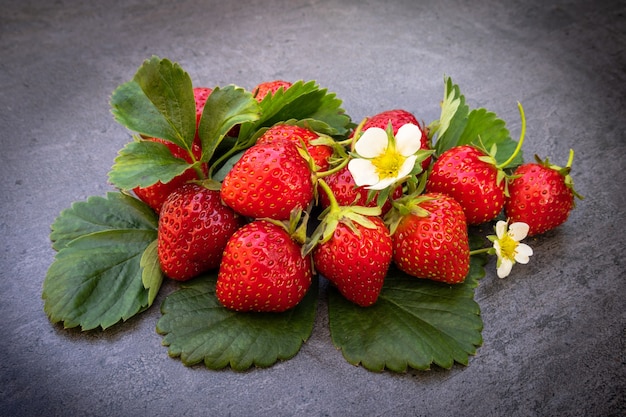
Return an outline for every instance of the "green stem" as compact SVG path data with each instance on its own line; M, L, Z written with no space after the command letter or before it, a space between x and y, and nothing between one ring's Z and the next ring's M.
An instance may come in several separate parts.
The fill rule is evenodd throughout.
M469 252L470 256L476 255L484 253L489 253L493 248L490 247L488 248L477 249Z
M512 162L517 155L521 149L524 141L526 129L526 121L524 111L522 105L518 101L518 108L520 113L521 121L521 128L520 137L516 147L512 155L503 163L498 165L497 168L500 169L504 168Z
M324 180L320 179L319 178L318 184L322 187L324 191L327 195L329 199L330 204L329 207L330 207L329 212L335 212L339 211L339 205L332 191L328 185Z

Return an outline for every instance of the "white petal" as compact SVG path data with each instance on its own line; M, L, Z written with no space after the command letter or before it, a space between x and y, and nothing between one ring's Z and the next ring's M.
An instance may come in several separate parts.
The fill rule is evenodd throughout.
M383 129L375 127L367 129L355 144L355 151L361 156L365 158L374 158L384 153L388 146L388 142L389 142L387 134Z
M493 244L493 246L495 250L497 257L500 259L502 256L500 242L497 240L495 240Z
M422 132L418 126L410 123L407 123L400 127L395 137L396 139L396 150L405 157L413 154L419 150L421 146L421 142Z
M415 155L410 155L412 156L408 156L400 168L398 172L397 179L399 179L406 176L410 174L415 165L415 160L416 162L417 156Z
M497 268L497 274L499 278L504 278L508 276L512 270L513 262L508 259L501 259L500 265Z
M348 164L348 168L357 186L370 185L377 184L379 181L379 177L374 166L370 161L365 159L356 158L351 160Z
M533 251L531 247L525 244L519 243L516 249L515 260L515 261L522 264L526 264L529 262L529 258L532 254L533 256Z
M391 185L395 182L396 182L396 178L390 177L391 178L386 178L381 180L377 183L366 187L368 189L377 190L381 190L390 186Z
M515 241L519 241L523 240L527 236L529 229L529 224L522 222L515 222L509 225L509 234Z
M507 228L507 222L501 220L497 222L495 227L496 233L498 239L502 239L506 232Z

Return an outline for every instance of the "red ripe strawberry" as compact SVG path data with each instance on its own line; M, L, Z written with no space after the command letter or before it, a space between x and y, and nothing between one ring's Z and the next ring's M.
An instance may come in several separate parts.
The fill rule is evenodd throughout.
M570 172L574 153L570 150L570 158L565 168L550 164L548 159L543 161L537 157L537 163L527 163L519 166L514 173L512 182L508 186L509 195L505 203L505 212L511 222L523 222L529 225L528 236L540 234L555 228L567 220L571 211L575 207L574 197L583 198L574 191Z
M328 157L332 156L333 150L330 146L322 145L310 145L311 141L319 138L318 134L306 128L302 127L284 124L277 124L265 131L263 135L258 138L257 143L267 143L272 141L285 139L293 142L300 148L303 141L305 145L308 153L317 167L317 171L326 171L329 167Z
M172 192L163 205L158 227L158 255L162 271L169 277L176 280L185 281L202 272L219 267L223 251L230 236L242 225L243 219L231 209L222 204L218 190L210 190L195 183L189 183Z
M448 194L457 200L463 208L468 224L475 225L493 220L503 209L505 198L505 188L504 173L496 167L494 162L489 162L492 158L484 152L470 145L460 145L445 151L433 165L432 170L428 177L426 188L426 192L435 192Z
M245 216L255 218L269 218L279 220L287 220L295 208L305 209L313 198L313 185L309 166L305 159L301 157L295 144L286 140L278 140L268 143L256 144L246 150L242 156L227 174L222 182L221 195L223 201L237 212Z
M194 91L194 95L196 107L196 126L198 126L207 100L212 91L212 88L200 87L196 87L192 90Z
M367 227L354 221L351 228L346 222L340 220L329 240L318 245L313 252L313 259L316 270L334 284L342 295L350 301L365 308L375 303L382 288L387 271L392 259L392 241L387 228L381 218L368 216L367 220L371 222L373 227Z
M256 100L260 102L265 98L267 94L274 94L281 88L285 90L292 86L291 82L280 80L275 80L273 81L263 82L256 86L253 90L253 94Z
M469 249L467 225L462 207L455 199L444 194L436 193L427 193L409 200L407 207L411 212L401 217L398 212L389 212L397 218L392 222L393 261L401 270L412 276L453 284L464 282L469 270L470 253Z
M151 207L158 215L161 211L161 207L169 195L171 193L182 185L191 180L196 180L200 179L196 170L191 167L179 175L175 177L167 183L158 182L148 187L137 187L133 189L134 193L143 201ZM171 142L156 138L148 138L148 140L162 143L168 147L173 156L183 159L189 163L193 163L192 159L187 151ZM192 148L192 152L198 160L201 156L201 149L199 141L194 141ZM205 175L208 171L205 165L203 168Z
M325 182L327 183L340 206L349 206L355 204L368 207L376 207L376 196L368 203L366 203L369 190L364 187L357 187L347 166L331 174L324 178ZM330 203L329 196L325 193L320 193L320 203L323 208L329 207ZM402 187L397 187L392 194L392 198L395 199L402 197ZM382 215L386 214L391 208L391 204L388 200L382 207Z
M256 220L242 227L232 235L224 251L216 286L216 295L221 304L230 309L238 311L283 312L296 306L304 297L312 282L312 268L310 256L302 257L300 244L293 240L289 233L283 227L266 220Z
M391 110L383 111L367 119L361 130L364 131L372 127L377 127L386 130L390 122L395 136L399 128L405 124L410 123L419 127L422 134L420 150L431 150L427 132L418 121L416 117L411 113L403 109L393 109ZM429 167L431 160L430 156L422 161L422 169L425 170Z

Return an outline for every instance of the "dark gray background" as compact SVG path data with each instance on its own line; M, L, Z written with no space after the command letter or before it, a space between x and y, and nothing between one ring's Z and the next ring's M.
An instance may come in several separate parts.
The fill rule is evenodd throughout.
M626 117L625 5L623 1L513 1L394 0L382 1L283 0L263 1L64 1L8 0L0 7L0 202L0 263L0 415L111 416L245 416L417 416L481 415L486 416L624 416L625 408L625 294L624 169ZM471 107L487 107L506 121L515 138L520 126L516 102L524 104L528 125L525 153L527 161L536 153L565 165L569 148L576 149L573 175L578 192L586 196L563 227L527 242L536 250L529 265L516 267L506 280L497 279L493 260L475 295L484 319L483 344L467 367L378 374L348 364L330 342L324 292L312 336L295 358L266 369L240 373L184 367L179 360L169 358L154 327L160 315L158 307L104 333L67 331L48 322L40 300L42 283L54 256L48 239L49 227L59 212L75 201L110 191L106 176L119 149L132 137L111 118L108 102L112 90L131 78L143 60L154 54L179 62L198 86L237 84L247 88L273 78L314 80L338 94L354 120L391 108L406 108L428 123L438 117L444 74L459 84ZM176 287L168 282L156 303Z

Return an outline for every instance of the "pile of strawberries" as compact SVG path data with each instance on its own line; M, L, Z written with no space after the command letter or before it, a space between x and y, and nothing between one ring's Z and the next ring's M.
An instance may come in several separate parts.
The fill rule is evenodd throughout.
M293 308L303 299L316 272L326 278L349 300L365 308L376 302L391 263L412 276L453 284L463 282L469 271L470 250L468 240L468 226L492 221L502 215L511 222L527 222L530 236L546 232L565 222L574 205L574 192L570 175L571 159L565 168L554 166L547 160L520 165L515 171L506 173L490 152L475 145L455 146L436 156L432 150L428 129L407 111L396 108L365 119L344 142L335 141L307 127L279 123L267 129L252 146L245 150L220 182L206 178L209 167L191 168L168 182L134 189L135 194L158 213L158 257L162 271L171 279L184 281L210 270L218 270L216 296L225 307L238 311L280 312ZM379 127L394 136L404 124L414 124L422 131L421 147L424 157L412 177L396 184L383 196L364 186L357 186L347 165L358 137L372 127ZM282 80L260 84L252 91L257 101L292 84ZM205 103L212 91L207 88L194 88L198 124ZM170 142L155 138L142 137L147 141L161 141L173 155L191 162L189 153ZM200 141L194 141L194 153L201 154Z

